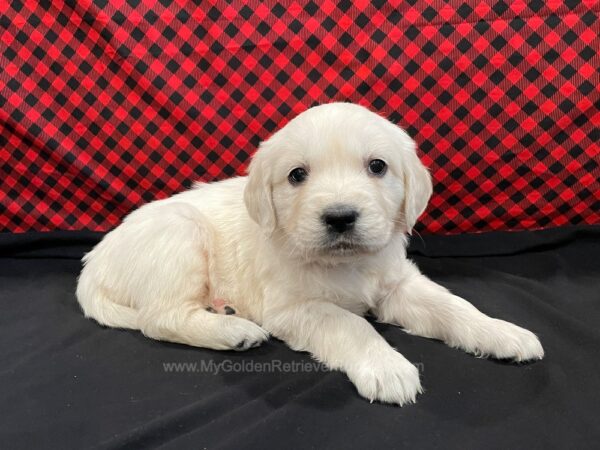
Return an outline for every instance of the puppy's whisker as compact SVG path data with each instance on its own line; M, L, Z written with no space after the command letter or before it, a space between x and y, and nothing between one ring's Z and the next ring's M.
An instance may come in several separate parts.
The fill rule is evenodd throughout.
M412 231L418 236L422 243L424 247L426 247L426 243L419 232L418 231L413 229Z
M397 218L396 218L392 221L396 224L400 225L404 227L407 227L407 223L403 219ZM421 234L416 230L414 228L410 231L413 233L417 235L421 241L424 247L426 247L426 243L423 238Z

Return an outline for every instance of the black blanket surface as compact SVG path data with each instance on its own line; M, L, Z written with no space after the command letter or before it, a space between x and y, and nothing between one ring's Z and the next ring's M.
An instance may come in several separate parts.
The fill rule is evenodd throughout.
M479 359L435 341L408 335L398 327L372 323L388 342L419 367L425 392L414 404L403 408L364 401L342 372L330 372L313 362L308 354L294 352L275 339L247 352L220 352L153 341L136 332L104 328L82 316L74 295L81 256L101 237L95 234L71 233L0 235L0 408L0 447L5 448L119 448L123 447L214 448L481 448L598 448L600 413L600 328L600 228L588 227L532 232L413 238L410 254L425 274L467 299L487 314L519 324L538 334L547 354L543 361L522 365Z

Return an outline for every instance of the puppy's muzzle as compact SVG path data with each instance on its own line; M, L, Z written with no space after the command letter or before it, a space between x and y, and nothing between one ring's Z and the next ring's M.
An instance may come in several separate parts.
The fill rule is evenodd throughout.
M357 220L359 216L359 212L350 206L346 205L336 205L326 209L322 215L322 220L326 227L328 232L335 235L350 232L354 229Z

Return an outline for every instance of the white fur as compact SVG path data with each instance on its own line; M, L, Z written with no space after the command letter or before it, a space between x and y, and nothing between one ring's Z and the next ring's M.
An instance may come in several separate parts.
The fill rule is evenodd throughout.
M242 350L259 344L271 334L286 341L293 349L307 351L332 368L345 371L364 398L403 405L412 401L422 391L417 369L389 345L362 316L369 309L385 322L401 325L410 333L438 339L475 354L520 361L543 358L543 349L534 334L510 323L488 317L467 302L423 276L405 256L406 236L427 204L433 188L427 171L417 158L414 143L404 131L358 105L333 103L308 109L262 144L251 164L248 176L210 184L199 184L191 190L144 206L131 214L86 255L76 294L85 314L106 326L138 329L151 338L222 350ZM360 212L354 233L338 248L320 218L326 208L340 204L352 206ZM204 310L216 298L226 299L237 309L237 315L218 315ZM383 159L389 166L384 177L375 177L366 170L371 159ZM293 186L287 176L297 166L308 170L307 181Z

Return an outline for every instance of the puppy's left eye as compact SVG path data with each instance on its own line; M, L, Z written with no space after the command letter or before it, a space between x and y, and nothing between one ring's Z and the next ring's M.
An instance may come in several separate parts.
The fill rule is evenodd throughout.
M374 159L369 162L368 167L369 172L373 175L381 177L382 176L386 173L387 169L387 164L382 160L378 159Z

